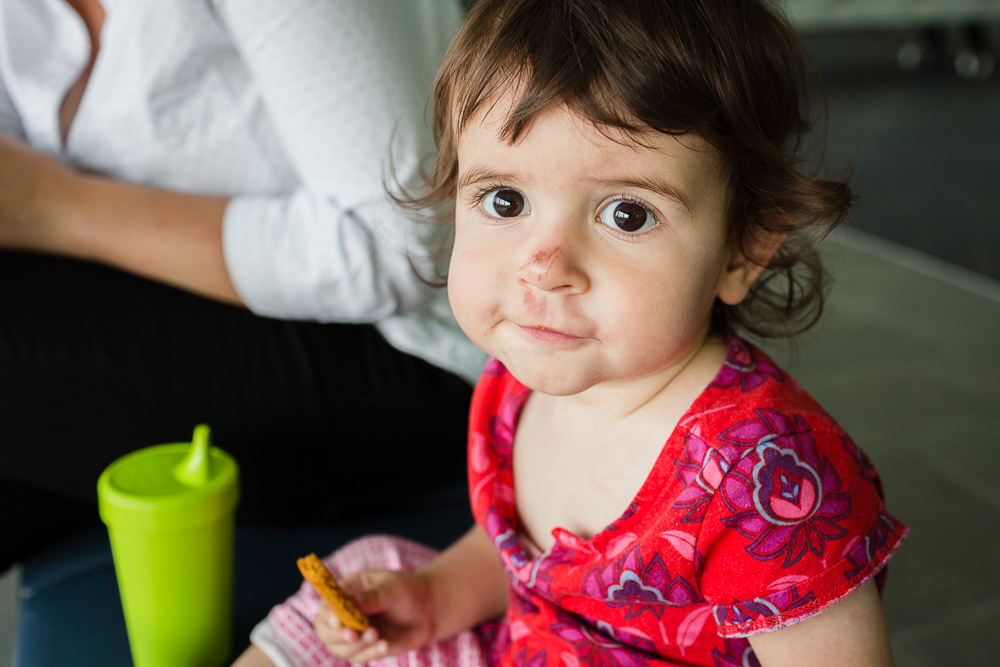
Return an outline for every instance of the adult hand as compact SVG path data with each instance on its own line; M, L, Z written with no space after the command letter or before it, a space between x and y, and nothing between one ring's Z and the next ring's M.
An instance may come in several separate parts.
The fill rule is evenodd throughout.
M49 253L99 262L228 303L242 304L225 267L222 243L222 225L227 198L196 195L131 184L99 176L79 173L21 143L0 136L0 247Z
M55 160L19 142L0 135L0 246L28 250L57 251L60 244L60 208L65 204L77 174Z
M315 633L333 655L358 663L364 663L384 656L402 653L422 646L433 638L435 627L435 614L430 584L426 577L416 573L387 571L365 571L345 578L341 583L344 590L355 600L362 612L370 618L373 626L361 633L342 625L337 617L324 602L314 622Z

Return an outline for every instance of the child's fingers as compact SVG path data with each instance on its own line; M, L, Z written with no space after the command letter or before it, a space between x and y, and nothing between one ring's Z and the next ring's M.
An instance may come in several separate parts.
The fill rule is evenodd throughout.
M377 632L372 627L360 634L358 641L344 644L334 645L337 650L336 655L355 663L363 663L385 655L388 649L387 642L380 639Z
M384 657L389 653L389 643L385 640L379 640L361 649L356 653L346 658L353 663L366 663L379 658Z
M362 633L342 625L335 613L334 613L324 601L321 605L314 622L314 630L317 636L324 644L330 653L338 657L353 660L355 655L376 643L379 639L377 631L371 628Z

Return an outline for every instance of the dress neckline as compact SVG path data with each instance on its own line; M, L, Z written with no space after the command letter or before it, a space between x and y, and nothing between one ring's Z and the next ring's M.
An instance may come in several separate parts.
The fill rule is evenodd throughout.
M741 353L748 352L746 344L730 332L725 336L727 348L726 357L713 378L686 410L666 438L654 463L626 509L614 520L589 538L583 538L570 531L559 526L553 527L551 534L555 540L554 544L534 557L526 544L527 537L520 532L515 502L510 504L512 515L503 518L517 538L517 547L526 561L537 562L543 560L557 547L568 544L596 553L602 553L601 545L613 536L635 511L639 503L663 492L663 488L654 483L654 473L672 461L670 445L677 439L682 439L692 423L701 414L710 409L720 396L722 391L731 384L727 376L735 369L742 369L747 365L740 359ZM505 425L516 438L516 427L521 413L532 391L511 375L513 387L509 392L517 395L517 403L509 418L511 423ZM512 497L516 497L513 473L513 441L509 453L510 484Z

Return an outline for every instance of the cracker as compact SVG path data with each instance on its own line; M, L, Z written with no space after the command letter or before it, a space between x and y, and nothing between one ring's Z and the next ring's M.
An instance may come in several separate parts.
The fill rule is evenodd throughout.
M305 579L310 582L334 612L342 624L360 632L368 628L370 624L368 619L338 584L321 560L314 553L297 560L298 567Z

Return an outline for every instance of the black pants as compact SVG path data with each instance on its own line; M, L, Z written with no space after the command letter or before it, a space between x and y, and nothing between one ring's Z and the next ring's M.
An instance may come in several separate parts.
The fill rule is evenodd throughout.
M209 423L214 443L234 455L240 465L243 497L237 516L242 523L314 522L376 512L403 503L410 494L462 478L470 387L460 378L392 348L372 326L281 321L268 319L104 267L58 258L0 251L0 571L74 529L97 523L96 481L104 466L127 452L152 444L189 440L195 423Z

